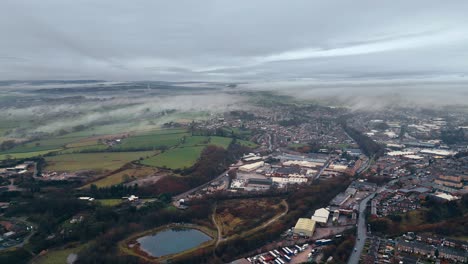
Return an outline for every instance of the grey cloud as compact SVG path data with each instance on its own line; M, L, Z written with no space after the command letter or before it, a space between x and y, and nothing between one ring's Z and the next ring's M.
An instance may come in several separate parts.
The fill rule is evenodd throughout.
M272 1L268 0L252 1L166 1L80 0L8 0L0 2L0 33L3 37L0 43L0 79L79 79L83 78L115 80L191 80L236 81L286 80L292 78L321 78L325 76L385 76L399 74L416 76L461 74L468 71L468 20L466 13L468 2L462 1L447 3L429 0L375 2L370 0L346 1ZM22 61L10 58L26 58Z

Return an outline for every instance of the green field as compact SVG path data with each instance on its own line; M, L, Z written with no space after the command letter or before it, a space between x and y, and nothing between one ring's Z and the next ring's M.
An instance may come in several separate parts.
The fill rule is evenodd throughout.
M97 127L85 131L75 132L60 136L55 136L52 138L47 138L24 143L6 151L0 152L0 160L8 159L7 154L14 158L27 158L46 154L53 151L62 151L58 154L104 151L108 148L105 144L99 144L96 135L104 136L105 135L110 135L121 131L113 131L109 128ZM171 147L179 143L181 138L187 134L185 129L162 129L158 130L142 131L141 134L123 140L122 144L116 147L116 149L129 151L146 148L148 149L155 148L162 146L166 146Z
M184 147L195 146L201 146L214 145L226 148L228 147L232 140L232 138L213 136L189 136L185 138L185 142L180 145Z
M62 136L64 137L59 137L51 138L40 140L32 141L15 147L6 151L0 152L0 160L6 159L6 154L9 154L16 158L25 158L37 156L46 154L53 151L58 151L64 149L66 145L73 144L73 143L83 139L82 137L66 137Z
M255 148L259 146L255 143L250 141L244 140L237 140L238 143L242 145L250 148Z
M1 153L17 153L34 152L47 150L54 149L59 149L63 147L67 144L78 139L72 138L64 138L56 137L58 138L40 140L36 141L29 142L25 144L17 146L13 148L3 152Z
M183 136L188 136L189 134L185 132L180 132L180 130L176 133L170 133L172 131L168 130L169 133L162 134L161 132L152 134L132 136L123 140L122 143L115 147L115 149L124 150L145 149L163 147L161 146L171 147L176 145L180 143Z
M148 135L154 135L171 134L177 134L186 133L187 131L187 129L181 128L180 129L174 128L175 129L172 128L168 129L155 129L144 131L140 131L136 134L137 136Z
M97 145L99 144L99 140L97 138L93 137L91 138L84 138L80 140L74 142L66 145L67 148L72 148L88 146L92 146Z
M213 136L214 137L210 137L210 141L209 144L210 144L222 147L226 149L227 149L229 145L232 141L232 138L221 137Z
M44 155L55 151L59 151L62 149L52 149L50 150L38 151L32 152L16 153L0 154L0 160L4 160L9 158L16 159L21 159L34 157Z
M94 145L90 145L78 147L67 148L58 152L58 154L68 154L72 153L91 152L101 152L105 151L108 147L107 145L103 144L98 144Z
M129 162L143 158L150 157L156 153L152 151L142 151L138 152L118 152L96 153L88 153L68 154L46 157L47 166L46 166L45 170L52 171L74 171L85 170L108 171L116 170L125 164Z
M0 160L11 158L29 158L54 152L54 156L46 157L47 165L45 170L52 171L68 171L91 170L101 172L107 172L115 170L129 162L143 158L142 164L157 167L164 167L172 169L188 168L194 165L204 147L208 145L214 145L227 148L232 141L233 138L213 136L191 136L186 129L149 129L131 133L130 137L123 139L121 143L112 148L120 152L106 152L108 146L99 142L97 135L111 135L122 131L115 126L101 126L52 138L43 139L26 143L4 152L0 152ZM123 175L117 174L105 178L95 183L100 186L109 186L122 183ZM258 146L251 142L243 140L237 140L240 144L250 147ZM153 150L163 146L170 148L164 152L156 156L157 152ZM234 133L248 134L250 131L235 129Z
M237 136L239 138L245 138L249 137L252 133L253 132L247 129L242 129L235 127L224 127L223 130L229 135L233 134Z
M209 137L201 136L188 136L184 139L186 140L180 145L183 147L188 147L193 146L204 145L208 144L209 140Z
M160 154L156 156L151 157L140 162L145 165L159 167L165 167L171 169L177 169L188 168L194 165L198 159L201 153L205 146L198 146L196 147L188 147L171 149Z

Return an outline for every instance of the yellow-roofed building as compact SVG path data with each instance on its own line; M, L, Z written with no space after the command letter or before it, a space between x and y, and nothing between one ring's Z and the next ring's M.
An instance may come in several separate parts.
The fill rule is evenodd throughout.
M294 233L302 236L306 236L311 237L313 234L315 230L316 223L315 221L310 219L311 218L299 218L294 228Z

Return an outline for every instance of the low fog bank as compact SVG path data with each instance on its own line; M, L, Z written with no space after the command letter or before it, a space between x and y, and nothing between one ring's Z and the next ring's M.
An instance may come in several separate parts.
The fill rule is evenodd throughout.
M65 96L61 97L54 96L52 101L46 96L42 98L38 97L33 100L31 106L17 105L4 107L0 103L0 110L2 114L2 120L9 122L18 122L17 126L11 128L8 137L28 137L36 135L56 133L62 130L70 132L88 127L113 124L121 124L128 127L129 131L159 126L166 122L175 121L179 119L197 119L200 111L208 115L232 110L247 109L246 98L236 94L231 94L220 91L199 93L175 95L156 95L149 93L133 95L111 94L95 96L88 94L84 96L72 97Z
M268 82L263 82L251 83L239 85L239 89L253 91L273 91L283 95L288 95L303 100L315 100L330 105L346 106L353 110L367 110L371 111L382 110L400 107L425 108L440 108L448 106L468 106L468 81L463 80L457 81L435 81L413 80L385 80L363 81L337 81L331 82L311 80L298 80L296 81Z

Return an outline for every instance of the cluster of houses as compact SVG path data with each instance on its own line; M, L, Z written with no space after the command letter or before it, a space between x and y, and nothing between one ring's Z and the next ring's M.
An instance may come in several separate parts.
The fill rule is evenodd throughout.
M388 189L379 193L372 199L371 204L371 215L379 217L395 214L405 213L414 210L418 209L422 206L420 202L430 190L426 188L422 187L410 189L400 189L396 190Z
M0 223L0 249L8 248L16 245L23 242L24 238L32 231L33 227L25 224L26 223L10 220L2 220Z
M455 262L467 263L468 259L468 242L453 239L421 234L415 235L413 233L397 239L396 247L399 252L403 252L408 254L417 255L424 258L431 259L443 259Z

